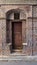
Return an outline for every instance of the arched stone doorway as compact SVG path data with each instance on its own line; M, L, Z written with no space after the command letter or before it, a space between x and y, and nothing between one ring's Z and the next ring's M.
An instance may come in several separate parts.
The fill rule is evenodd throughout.
M16 50L22 50L22 42L23 38L22 33L22 21L26 20L25 19L25 15L24 12L22 16L21 13L22 15L21 11L23 10L19 9L13 9L9 11L6 13L6 40L9 45L10 42L10 49L11 53ZM23 17L23 18L22 19L22 17Z

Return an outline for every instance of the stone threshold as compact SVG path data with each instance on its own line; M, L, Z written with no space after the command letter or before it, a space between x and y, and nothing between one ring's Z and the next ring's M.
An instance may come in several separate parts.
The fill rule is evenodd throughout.
M15 56L11 55L13 56L7 56L4 55L0 56L0 61L16 61L14 60L18 61L22 60L20 61L36 61L37 63L37 56L27 56L21 55L23 56L19 55L13 55Z

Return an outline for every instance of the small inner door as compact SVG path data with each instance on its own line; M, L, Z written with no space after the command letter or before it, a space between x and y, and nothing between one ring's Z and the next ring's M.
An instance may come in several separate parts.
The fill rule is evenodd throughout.
M21 49L22 47L22 22L12 22L12 48L15 49Z

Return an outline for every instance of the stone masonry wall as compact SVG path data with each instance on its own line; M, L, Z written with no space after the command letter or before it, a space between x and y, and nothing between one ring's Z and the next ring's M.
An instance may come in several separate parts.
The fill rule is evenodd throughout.
M32 6L26 5L4 5L6 6L2 5L0 7L0 55L3 55L1 54L5 55L9 55L10 53L9 47L6 42L6 14L9 10L14 9L18 9L19 8L23 10L25 14L25 20L27 21L22 21L22 43L27 43L27 47L26 45L23 50L24 50L25 55L32 55L32 50L33 52L33 55L37 55L37 6L33 6L33 14L32 11ZM33 51L32 49L32 42L33 44ZM32 15L34 18L32 20ZM23 13L22 11L21 15ZM33 26L32 24L33 21ZM36 9L36 10L35 11L35 9ZM23 16L22 15L22 17L23 17ZM20 18L21 18L21 17L20 16ZM28 19L28 17L29 17L29 18ZM30 17L31 17L31 18L30 19Z

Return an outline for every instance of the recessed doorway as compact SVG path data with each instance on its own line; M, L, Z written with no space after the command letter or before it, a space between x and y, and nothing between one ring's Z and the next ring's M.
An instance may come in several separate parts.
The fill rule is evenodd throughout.
M18 49L22 49L22 22L12 22L12 49L15 49L13 50Z

